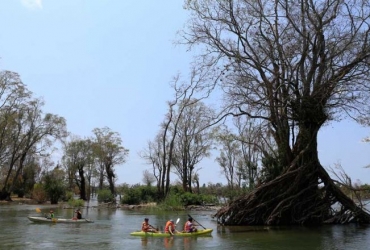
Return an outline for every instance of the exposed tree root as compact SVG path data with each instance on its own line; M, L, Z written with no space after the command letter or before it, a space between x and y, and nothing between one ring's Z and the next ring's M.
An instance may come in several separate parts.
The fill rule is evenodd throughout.
M294 162L287 172L275 179L258 187L254 191L247 195L233 201L226 206L220 209L215 215L219 223L227 225L292 225L296 224L313 225L319 225L325 223L346 223L355 221L363 223L370 223L370 215L358 206L337 187L324 168L319 164L315 165L313 170L312 165L296 167Z

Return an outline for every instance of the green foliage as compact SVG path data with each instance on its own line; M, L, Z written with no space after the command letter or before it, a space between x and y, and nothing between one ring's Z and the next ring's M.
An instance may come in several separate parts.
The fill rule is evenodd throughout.
M57 172L53 171L52 173L48 174L45 175L44 180L45 184L44 185L45 190L50 199L51 204L57 204L59 199L63 196L66 190L62 177Z
M84 206L84 200L80 199L74 199L72 196L72 198L68 200L68 205L71 207L80 207Z
M186 193L181 194L180 193L179 198L184 206L192 205L196 205L213 204L217 203L217 199L215 196L198 194L186 192Z
M145 186L135 185L130 188L126 189L125 190L123 194L123 198L121 201L122 204L128 204L132 205L133 204L137 205L138 204L145 203L154 202L158 200L157 190L156 187L149 186Z
M64 201L68 201L72 199L74 199L74 193L70 191L66 191L64 196L63 199Z
M177 195L173 193L171 193L158 205L158 209L163 210L181 210L184 208L183 203L180 197L180 195Z
M98 191L98 197L97 195L98 202L111 202L115 201L115 197L114 196L111 192L111 191L107 189L103 189Z
M45 190L43 185L41 184L35 184L32 193L32 198L40 204L46 202L47 200L47 194Z
M173 186L169 195L159 204L159 208L165 210L180 210L184 209L184 206L194 205L217 204L218 204L218 200L217 196L213 195L201 194L192 193L188 192L184 192L182 188L178 186Z

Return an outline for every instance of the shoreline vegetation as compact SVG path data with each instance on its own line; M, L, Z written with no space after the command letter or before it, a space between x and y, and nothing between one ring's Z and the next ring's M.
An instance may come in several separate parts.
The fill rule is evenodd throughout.
M135 205L123 204L119 204L112 202L102 202L95 205L90 205L87 201L86 204L80 207L98 209L102 208L111 209L136 210L149 209L163 209L163 205L159 205L154 202L142 204ZM25 198L11 197L12 201L0 201L0 205L4 204L25 205L38 205L39 207L43 207L47 208L52 207L59 207L63 209L73 209L75 208L69 205L68 206L68 202L60 202L57 204L51 204L50 201L40 204L36 200L29 198ZM210 204L206 204L204 205L189 205L181 207L176 207L167 206L165 210L184 211L218 211L221 207L220 205Z

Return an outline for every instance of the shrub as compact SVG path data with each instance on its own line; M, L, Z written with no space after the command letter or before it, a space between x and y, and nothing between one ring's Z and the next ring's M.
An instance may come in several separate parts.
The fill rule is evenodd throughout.
M72 198L68 200L68 202L69 206L74 207L80 207L84 206L84 200L80 199L74 199L72 196Z
M123 197L121 201L122 204L126 204L135 205L145 203L153 202L157 201L158 197L157 192L155 187L149 186L141 186L135 185L125 190Z
M110 190L106 189L101 189L103 190L99 190L97 194L99 195L97 196L98 202L111 202L115 201L115 197L114 196L111 192Z
M47 201L47 194L42 184L35 184L32 193L32 198L38 202L39 204L43 203Z
M184 208L183 203L181 199L180 195L179 195L172 193L166 197L164 201L163 201L159 204L158 208L162 210L181 210Z
M64 200L62 201L68 201L72 199L74 199L74 193L70 191L66 191L62 199Z
M193 205L197 205L212 204L217 203L217 199L216 197L211 195L206 195L193 193L185 192L187 193L177 194L183 206Z

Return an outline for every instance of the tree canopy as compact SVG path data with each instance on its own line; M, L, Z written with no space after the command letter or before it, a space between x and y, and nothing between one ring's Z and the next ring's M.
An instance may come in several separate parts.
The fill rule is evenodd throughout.
M264 132L261 137L273 136L271 155L279 172L277 177L262 184L248 196L238 199L216 214L220 222L227 224L319 224L329 221L338 221L342 219L341 213L349 212L357 219L364 222L370 222L370 216L360 209L337 188L319 161L317 151L317 134L321 127L332 120L341 118L345 115L359 119L369 114L369 97L370 15L369 2L364 0L339 1L335 0L314 1L310 0L277 0L273 1L261 0L254 1L240 0L187 0L184 7L190 11L191 17L182 33L182 42L192 48L196 45L202 49L196 61L200 67L208 68L213 74L213 84L224 91L224 108L221 116L245 116L249 119L258 119ZM341 203L343 209L335 212L331 206L337 202Z

